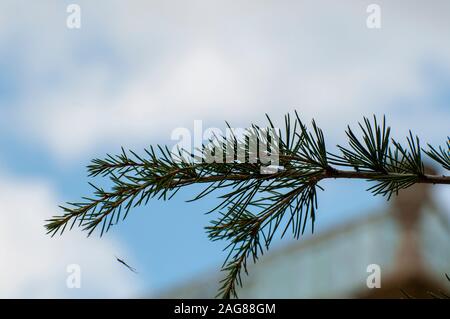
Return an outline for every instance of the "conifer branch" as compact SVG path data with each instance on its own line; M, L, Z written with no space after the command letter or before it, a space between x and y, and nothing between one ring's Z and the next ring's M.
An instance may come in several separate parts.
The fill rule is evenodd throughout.
M91 234L99 227L102 235L121 220L125 219L132 208L146 204L153 198L167 200L172 198L181 188L196 184L206 184L205 189L191 200L199 200L213 192L221 191L220 203L209 212L217 214L206 229L210 239L214 241L221 240L228 242L228 255L221 269L226 273L218 293L224 298L237 297L237 289L242 283L242 273L247 273L248 260L255 262L269 247L275 235L285 236L289 229L296 239L304 233L309 218L313 232L317 206L317 192L324 189L318 184L325 179L363 179L373 184L367 189L375 195L385 196L389 199L403 189L418 183L441 184L450 184L450 177L425 174L423 159L424 155L450 172L450 137L444 147L429 146L422 150L419 138L410 132L404 145L390 138L390 130L384 119L379 123L374 115L372 122L366 117L360 127L363 136L358 137L349 126L346 132L349 142L348 147L338 146L340 154L336 155L327 151L323 132L313 120L311 130L303 123L295 111L295 116L286 115L284 130L276 129L269 117L266 132L271 130L272 134L263 134L258 126L252 125L243 136L216 136L196 152L180 149L174 152L163 146L151 147L141 156L132 151L123 151L117 156L108 155L105 159L94 159L88 167L89 177L107 177L113 186L107 190L90 183L93 188L93 196L62 206L63 214L47 220L46 229L52 236L76 225ZM264 145L270 144L278 139L277 148L263 149L251 147L251 140ZM264 160L267 155L276 155L279 162L274 166Z

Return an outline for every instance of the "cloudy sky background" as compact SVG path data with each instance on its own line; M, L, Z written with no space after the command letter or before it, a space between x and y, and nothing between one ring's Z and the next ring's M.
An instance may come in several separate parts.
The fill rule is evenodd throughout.
M184 191L171 203L151 202L148 207L135 210L128 219L102 238L87 238L77 231L52 239L45 237L44 220L58 213L57 205L69 200L75 200L89 192L85 170L90 159L119 151L121 146L139 151L150 144L165 143L172 145L171 132L178 127L193 129L194 120L202 120L204 127L224 127L224 119L236 127L246 127L253 121L261 123L266 112L275 120L295 108L307 122L315 118L324 130L330 147L344 141L346 124L354 125L365 116L385 114L397 137L405 136L411 128L425 141L442 145L449 134L450 102L450 3L446 1L238 1L49 1L1 0L0 9L0 297L109 297L152 296L203 271L216 269L224 258L223 243L209 243L203 228L211 218L202 214L214 205L214 199L186 205L192 191ZM316 226L319 231L383 206L384 202L363 191L364 183L341 181L323 184L327 190L320 195L320 208ZM66 288L66 265L78 263L82 270L82 289ZM68 29L66 8L71 2L81 5L81 29ZM367 29L367 5L377 3L381 8L381 29ZM124 258L140 272L137 276L115 262L115 255ZM435 193L445 208L450 206L450 192L441 188Z

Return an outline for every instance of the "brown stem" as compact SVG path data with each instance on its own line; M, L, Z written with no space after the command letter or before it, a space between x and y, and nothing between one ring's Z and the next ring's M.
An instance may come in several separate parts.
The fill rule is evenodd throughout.
M336 179L339 178L375 180L382 178L397 177L417 177L416 183L439 184L450 184L450 176L440 175L424 175L418 176L414 174L390 173L366 172L330 169L331 170L325 170L321 173L311 176L311 178L315 183L323 179L332 178ZM207 176L199 178L193 178L181 179L175 182L174 181L174 186L181 186L194 183L207 183L226 180L247 180L252 178L257 179L269 180L286 174L293 178L298 178L305 177L304 173L295 171L290 172L283 171L275 174L263 174L253 175L241 174L219 175Z
M361 179L372 180L380 178L394 177L417 176L413 174L389 173L365 172L350 171L338 170L334 170L329 172L324 172L323 178L338 178ZM426 175L419 176L416 183L441 184L450 184L450 176L438 175Z

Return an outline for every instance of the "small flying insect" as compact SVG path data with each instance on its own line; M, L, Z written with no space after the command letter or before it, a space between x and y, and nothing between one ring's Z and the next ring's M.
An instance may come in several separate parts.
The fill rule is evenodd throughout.
M116 256L115 255L116 260L120 263L122 264L126 267L131 271L137 274L138 273L135 268L134 268L129 265L124 261Z

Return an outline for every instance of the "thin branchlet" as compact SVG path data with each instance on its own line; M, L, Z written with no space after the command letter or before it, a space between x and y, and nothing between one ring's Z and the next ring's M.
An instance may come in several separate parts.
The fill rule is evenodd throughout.
M340 154L336 155L327 151L323 132L313 120L310 130L300 119L296 111L294 115L285 115L283 130L276 127L267 115L268 124L265 130L254 124L241 136L237 136L232 132L226 136L214 136L199 149L192 152L182 149L171 151L165 146L149 147L143 155L122 149L120 155L107 155L105 159L94 159L88 167L88 176L99 178L108 178L112 186L105 189L90 183L94 193L78 202L68 203L61 207L63 214L47 220L46 229L52 236L76 225L91 234L99 227L101 236L121 220L125 219L132 208L147 204L151 198L169 200L182 188L197 184L204 184L206 188L190 200L199 200L215 191L220 202L208 212L214 216L206 230L211 241L221 240L228 243L225 250L229 253L221 269L225 273L218 294L225 298L237 297L238 287L242 285L242 274L248 272L248 261L255 262L267 251L275 235L285 236L289 230L296 239L303 234L309 219L313 232L317 206L317 192L324 189L319 184L323 179L364 179L374 184L367 189L375 195L381 195L390 198L401 190L417 183L450 184L450 176L426 175L424 168L424 155L444 168L450 171L450 137L445 146L421 148L419 138L410 133L404 145L392 139L384 117L380 123L374 115L372 122L367 117L359 126L362 133L360 138L349 126L347 132L349 147L338 146ZM275 168L264 160L267 155L276 155L278 162ZM276 141L277 148L260 148L259 144L268 145ZM251 142L257 142L255 147Z

